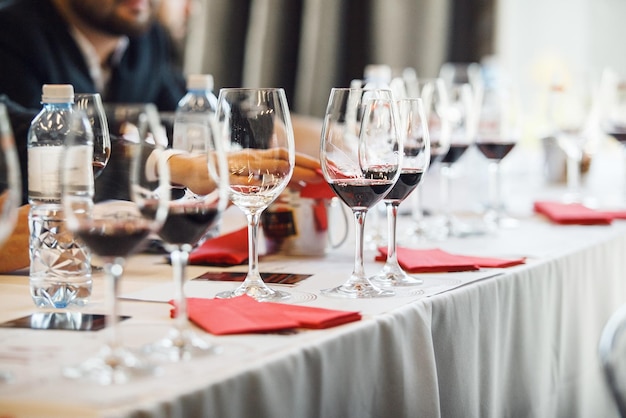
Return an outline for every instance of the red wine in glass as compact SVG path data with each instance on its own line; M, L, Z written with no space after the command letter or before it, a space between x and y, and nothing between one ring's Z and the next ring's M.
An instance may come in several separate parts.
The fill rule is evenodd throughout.
M384 200L404 201L420 182L423 175L423 169L407 168L403 168L397 181L385 197Z
M148 226L135 220L121 225L117 220L114 224L109 223L104 220L98 220L86 228L80 228L75 232L95 254L104 257L125 257L132 253L149 234L151 230Z
M171 206L164 224L159 232L159 236L166 242L170 244L196 244L216 221L219 218L220 212L217 208L207 207L195 204L187 205Z
M450 144L448 151L441 161L442 163L447 164L453 164L457 162L464 154L469 147L469 143L462 144L459 143L455 144Z
M491 160L495 160L499 161L506 157L515 145L514 141L509 142L495 141L481 141L476 143L478 149L487 159Z
M346 179L335 183L330 183L331 188L343 202L351 208L365 208L369 209L385 197L393 183L387 180Z

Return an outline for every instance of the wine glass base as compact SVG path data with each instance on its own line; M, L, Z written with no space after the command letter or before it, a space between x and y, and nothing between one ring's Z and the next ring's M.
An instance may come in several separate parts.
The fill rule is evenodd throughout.
M378 274L369 278L369 279L373 284L382 288L405 287L421 285L424 283L423 280L409 275L402 270L396 271L383 271Z
M195 332L191 330L178 331L174 329L169 336L158 341L143 348L144 353L157 361L174 362L189 360L195 358L219 354L222 352L222 347L213 344L201 337Z
M68 366L63 369L63 374L66 378L89 380L103 385L122 384L127 383L136 379L153 375L157 372L157 368L152 364L137 356L128 350L123 348L119 348L112 350L108 347L105 347L98 356L89 359L75 366Z
M217 293L215 297L221 299L226 299L246 295L251 297L258 301L265 302L275 302L288 300L291 296L290 293L284 291L273 289L264 284L259 285L257 284L252 284L250 285L242 286L230 291L225 291Z
M366 282L360 282L358 283L349 283L333 288L321 290L321 293L326 296L335 297L356 299L365 298L390 297L395 295L395 291L388 289L383 289Z

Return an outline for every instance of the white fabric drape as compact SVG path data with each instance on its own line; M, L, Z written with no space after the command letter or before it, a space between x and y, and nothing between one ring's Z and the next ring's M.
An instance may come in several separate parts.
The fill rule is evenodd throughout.
M342 64L339 53L354 46L342 44L342 31L349 25L361 24L347 15L350 9L345 0L301 0L300 16L293 16L293 0L201 0L202 5L192 17L185 66L187 72L213 73L217 87L232 83L234 79L240 80L241 86L251 87L266 86L279 86L283 83L281 70L286 62L283 37L286 29L300 22L296 72L294 80L292 107L298 113L319 116L323 113L330 89L339 85ZM369 27L357 28L367 32L369 48L367 55L372 63L384 63L398 69L413 66L421 76L434 76L445 59L450 5L449 0L374 0L362 3L367 6ZM351 78L360 78L362 73L350 74ZM245 17L237 13L244 9L248 12ZM359 49L364 45L353 45Z

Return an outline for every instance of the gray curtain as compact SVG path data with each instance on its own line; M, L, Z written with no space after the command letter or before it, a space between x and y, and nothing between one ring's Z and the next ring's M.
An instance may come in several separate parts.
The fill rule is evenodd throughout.
M331 87L348 85L351 79L362 77L365 64L387 64L397 70L412 66L423 77L436 75L442 63L450 59L448 52L451 16L451 0L200 0L191 18L184 67L187 73L212 73L215 79L216 89L229 86L256 87L267 86L285 88L292 111L303 115L322 116Z

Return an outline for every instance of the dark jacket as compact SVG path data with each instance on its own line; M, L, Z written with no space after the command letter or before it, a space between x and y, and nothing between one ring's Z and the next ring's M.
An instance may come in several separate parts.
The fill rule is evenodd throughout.
M79 48L71 34L68 25L58 13L50 0L0 0L0 99L8 105L23 173L22 179L27 179L26 138L29 122L40 109L42 84L72 84L76 92L96 92L95 86L89 74L88 67ZM103 93L103 101L113 103L138 103L153 102L161 111L172 111L185 92L184 78L171 61L171 45L166 31L156 22L146 34L131 39L119 65L113 69L107 91Z

